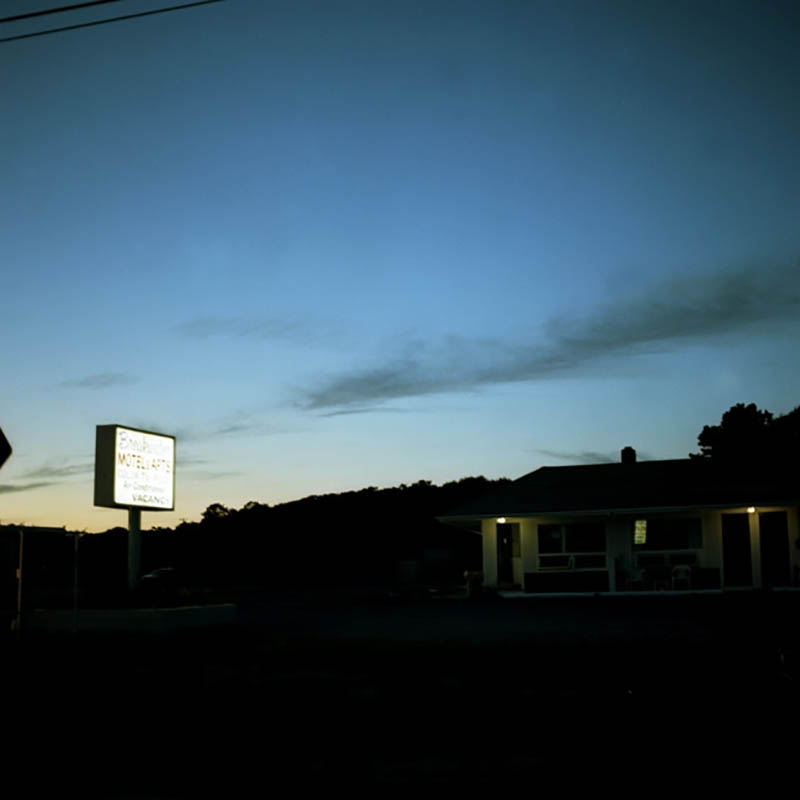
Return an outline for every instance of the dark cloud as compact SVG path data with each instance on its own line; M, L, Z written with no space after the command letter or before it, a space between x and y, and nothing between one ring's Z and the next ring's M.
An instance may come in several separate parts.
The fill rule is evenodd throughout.
M107 373L99 373L87 376L82 378L65 381L59 385L69 388L79 388L96 390L119 386L129 385L138 382L139 378L130 374L109 372Z
M369 406L371 407L350 408L342 409L322 414L319 416L326 417L331 417L362 414L373 413L409 413L409 409L383 407L379 406Z
M198 466L203 465L210 463L208 459L197 457L186 457L182 456L179 460L179 464L181 468Z
M616 463L621 460L621 452L614 452L614 453L594 451L559 451L544 449L537 449L532 452L541 454L548 458L580 464ZM651 455L637 450L637 459L642 461L651 460Z
M233 477L239 477L244 474L240 471L193 471L193 477L203 480L215 481L216 480L221 480Z
M755 267L749 270L702 276L683 275L621 299L618 304L606 306L590 318L579 322L562 318L552 321L549 330L557 344L573 348L579 354L594 355L598 353L641 350L653 346L670 350L684 342L700 343L716 337L767 328L786 321L797 322L800 306L800 286L796 278L800 264L789 268Z
M94 472L94 463L83 463L78 464L59 466L46 465L25 473L22 477L27 479L36 478L60 479L89 474Z
M7 494L27 491L52 485L52 482L37 482L33 483L16 485L0 484L0 494Z
M415 346L377 366L337 375L303 392L299 404L308 409L366 407L393 399L446 392L473 391L495 384L538 380L556 376L579 375L614 358L656 352L671 352L686 346L715 342L741 334L765 333L800 322L800 282L796 280L797 268L758 268L698 277L685 275L668 280L639 292L620 295L585 317L558 316L547 323L543 340L527 343L508 343L451 337L439 342Z
M201 443L222 437L265 436L287 431L271 426L258 419L257 413L243 410L200 423L173 427L168 427L169 434L175 436L178 445L187 444ZM164 430L164 425L157 428L150 426L147 430ZM180 463L187 463L181 456Z
M221 436L250 432L258 429L258 424L254 422L230 422L222 425L210 433L211 436Z
M195 317L176 326L172 329L186 339L201 340L216 338L237 340L242 339L258 340L266 342L277 342L293 346L331 348L339 348L352 343L353 334L340 322L297 316L276 317L253 315L238 315L231 316L210 315Z
M614 463L619 460L619 456L607 453L592 451L569 452L557 451L542 449L538 449L533 452L543 454L545 457L580 464Z
M173 434L178 442L200 442L223 436L232 436L242 434L262 435L274 432L266 429L260 423L250 420L229 419L202 426L181 427L175 430Z

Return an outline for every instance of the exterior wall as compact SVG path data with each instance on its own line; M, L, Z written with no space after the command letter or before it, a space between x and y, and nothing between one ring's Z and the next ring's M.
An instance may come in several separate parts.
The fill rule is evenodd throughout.
M610 592L616 591L618 584L622 590L624 578L617 570L630 570L637 565L632 536L633 519L649 516L642 514L606 519L606 550ZM702 524L702 549L685 551L696 554L697 567L707 570L719 570L722 588L724 584L722 526L722 514L748 513L746 507L728 509L687 512L677 512L668 516L681 517L700 517ZM761 587L761 551L759 529L759 512L787 511L790 568L793 582L800 566L800 511L797 507L760 507L748 516L754 589ZM513 559L513 580L523 586L525 573L540 572L537 529L539 524L577 522L583 520L599 521L597 517L579 517L559 518L534 517L526 518L508 518L508 522L518 523L520 527L520 557ZM497 519L486 519L482 523L484 586L497 587Z
M800 551L797 544L800 533L798 507L775 506L777 507L758 507L755 513L748 514L752 571L752 588L762 588L761 546L760 535L760 514L775 511L783 511L787 513L790 572L791 579L794 580L795 567L800 571ZM717 568L721 571L723 588L725 583L723 557L722 514L747 514L747 507L710 511L703 513L703 526L704 546L700 562L700 566Z
M496 519L483 519L482 524L483 558L483 585L489 587L497 587L497 538Z
M606 526L606 535L609 576L609 587L611 592L616 592L618 580L622 580L622 576L617 576L618 569L626 570L632 567L632 559L631 524L629 520L610 520Z
M513 573L513 579L515 584L522 586L524 578L524 575L522 567L522 561L521 557L516 557L512 559Z
M751 550L751 558L753 577L753 588L760 588L762 584L761 579L761 557L759 545L760 543L759 518L757 513L748 514L749 529Z
M794 584L798 586L798 573L800 573L800 509L795 507L790 509L789 508L788 519L789 537L792 577Z
M508 517L507 522L520 524L520 557L513 559L513 581L522 587L525 574L539 571L538 563L539 557L537 529L539 524L558 523L566 521L559 518L536 517L532 518L514 518ZM483 580L484 586L496 588L498 584L497 563L497 520L493 518L482 520L483 558ZM612 536L607 534L607 542L614 541L616 550L622 548L627 540L628 526L618 523ZM612 591L614 586L614 574L613 565L609 565L609 578ZM572 521L577 521L581 518L577 517Z
M523 577L525 572L531 572L537 570L538 556L538 549L537 528L538 520L534 518L525 518L521 520L521 549L520 570Z
M520 566L520 585L525 586L525 574L540 573L544 575L562 575L571 580L568 576L584 578L603 575L601 579L605 583L605 569L572 569L568 570L554 569L540 569L540 562L538 530L539 525L550 524L568 524L572 522L583 522L587 521L605 523L603 518L578 516L565 518L564 517L532 517L515 520L520 522L521 528L520 544L521 548ZM609 547L608 524L606 524L606 560L605 565L608 569L609 589L614 590L614 576L613 565L609 565L608 553Z
M538 525L565 521L561 519L540 517L532 518L514 518L508 517L507 522L520 524L520 557L513 559L513 581L522 587L525 574L539 571L538 562L539 557L537 529ZM496 588L498 584L497 563L497 522L495 518L482 520L483 560L484 586ZM610 585L613 591L614 581L613 565L609 569ZM626 535L621 529L616 538L623 541Z
M703 550L700 556L700 566L722 570L723 565L722 552L722 511L704 511L702 515L703 537Z
M482 523L483 557L483 585L487 587L496 588L498 584L497 530L497 519L484 519ZM512 580L521 586L523 578L522 557L512 557ZM524 552L522 541L524 520L509 518L506 522L520 524L520 552Z

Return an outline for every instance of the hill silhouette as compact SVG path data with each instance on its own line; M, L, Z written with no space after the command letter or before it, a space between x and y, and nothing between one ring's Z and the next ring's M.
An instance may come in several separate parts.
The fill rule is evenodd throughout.
M238 589L381 587L462 582L464 569L481 569L481 538L476 532L439 523L436 516L502 484L508 479L491 480L481 477L467 477L438 486L426 480L384 489L374 487L334 494L315 495L272 506L252 500L237 510L215 502L208 506L199 522L183 522L174 528L156 527L142 532L142 572L173 566L177 578L170 601L188 600ZM46 532L23 528L31 533L25 536L24 607L70 606L72 599L75 532L53 529ZM79 544L79 588L82 606L135 602L141 598L126 596L127 532L118 526L100 534L82 535ZM3 611L10 614L16 603L16 571L20 526L0 526L0 548L4 567L1 574Z
M384 489L374 487L334 494L315 495L273 506L252 501L235 510L217 503L208 506L200 522L182 523L174 529L153 529L145 533L143 541L144 570L168 563L180 570L189 582L219 587L250 586L257 587L391 585L408 578L431 582L459 581L465 569L481 569L481 538L473 533L440 523L435 516L508 480L489 480L481 476L464 478L438 486L426 480Z

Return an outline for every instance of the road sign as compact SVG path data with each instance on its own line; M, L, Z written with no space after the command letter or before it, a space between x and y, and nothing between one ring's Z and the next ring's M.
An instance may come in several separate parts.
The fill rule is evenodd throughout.
M10 444L3 433L2 429L0 429L0 468L12 453L12 448Z

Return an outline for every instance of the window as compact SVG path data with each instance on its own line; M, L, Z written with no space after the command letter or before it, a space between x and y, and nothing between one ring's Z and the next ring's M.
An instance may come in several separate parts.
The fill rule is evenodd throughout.
M588 524L573 524L564 526L565 544L565 552L580 553L605 553L606 547L605 524L590 523Z
M605 527L603 523L577 523L573 524L538 525L539 552L543 554L560 553L606 553L606 542Z
M703 545L702 532L702 520L698 518L665 518L648 519L646 529L646 542L639 544L634 543L635 550L640 551L644 550L661 551L702 549Z
M538 526L539 568L600 569L606 568L606 542L605 525L601 523L574 523L570 524L551 524Z
M538 532L539 554L545 554L564 553L563 525L538 525Z

